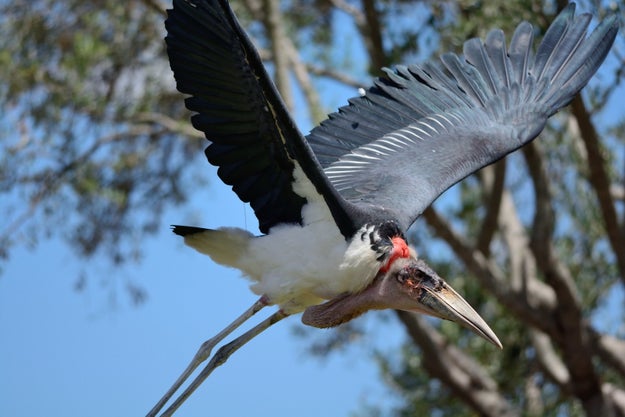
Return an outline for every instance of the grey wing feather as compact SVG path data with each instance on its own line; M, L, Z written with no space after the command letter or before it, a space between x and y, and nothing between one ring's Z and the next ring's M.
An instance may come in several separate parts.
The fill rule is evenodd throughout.
M476 38L465 42L463 59L454 54L444 54L439 62L429 62L421 66L402 66L386 72L387 76L377 80L364 96L352 100L311 132L307 138L331 182L345 199L356 204L381 208L393 214L402 227L406 228L445 190L468 175L517 149L533 139L541 132L548 118L568 103L598 69L610 49L618 30L616 17L607 18L586 38L590 17L587 13L574 17L575 6L571 4L560 13L546 33L534 57L532 52L533 28L525 21L516 28L508 51L503 33L499 30L490 31L484 43Z

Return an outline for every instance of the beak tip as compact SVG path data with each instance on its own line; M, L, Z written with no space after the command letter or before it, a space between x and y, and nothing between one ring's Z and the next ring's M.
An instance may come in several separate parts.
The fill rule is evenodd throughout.
M428 291L428 297L425 304L428 308L428 313L435 316L455 322L467 328L484 339L500 349L503 349L503 346L495 333L473 308L454 290L450 286L446 285L444 291Z
M477 316L477 320L473 319L472 323L462 322L459 323L484 339L493 345L502 350L503 350L503 346L496 334L490 328L481 318L482 317Z
M494 332L483 320L476 312L472 321L468 323L461 323L470 330L477 334L498 348L503 350L503 346L501 342L497 336Z
M489 340L490 342L501 350L503 350L503 346L499 339L498 339L496 335L494 335L494 339L493 340Z

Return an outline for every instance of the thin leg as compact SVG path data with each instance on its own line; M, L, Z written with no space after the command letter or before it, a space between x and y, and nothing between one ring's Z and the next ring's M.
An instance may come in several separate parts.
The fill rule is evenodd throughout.
M176 400L171 404L169 408L165 410L161 417L170 417L186 400L206 379L212 372L215 369L221 365L237 350L266 329L288 316L289 314L285 313L280 310L269 317L242 335L231 342L221 347L215 354L207 365Z
M145 417L154 417L180 387L186 381L199 365L208 358L213 348L227 336L264 307L268 305L267 297L261 296L252 306L214 337L204 342L199 349L188 366L166 393L159 401L149 412Z

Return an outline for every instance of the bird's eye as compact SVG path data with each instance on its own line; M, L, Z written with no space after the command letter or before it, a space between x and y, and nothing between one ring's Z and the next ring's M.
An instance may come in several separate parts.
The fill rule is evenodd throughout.
M430 276L423 270L416 268L415 269L413 272L413 276L418 279L422 280Z
M410 276L410 269L411 268L408 267L400 269L396 275L396 279L400 282L402 283L406 281Z
M429 275L419 268L413 265L409 265L399 270L396 276L399 282L403 283L407 281L411 281L413 283L417 283L424 280L428 278Z

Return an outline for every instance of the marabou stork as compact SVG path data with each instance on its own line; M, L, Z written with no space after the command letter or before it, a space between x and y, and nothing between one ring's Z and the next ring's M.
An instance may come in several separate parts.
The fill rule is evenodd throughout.
M254 283L251 290L262 297L218 335L203 344L185 371L148 415L155 415L221 340L266 305L279 305L279 310L246 333L220 349L205 368L163 415L171 415L217 366L242 345L273 324L294 313L303 312L302 322L315 327L332 327L348 321L372 309L397 309L419 312L460 323L500 348L498 337L464 299L419 258L405 240L405 231L440 194L463 178L528 143L542 131L548 118L570 102L596 71L610 49L618 29L616 17L607 18L587 37L590 14L575 15L574 3L565 8L550 26L534 56L532 49L534 28L526 21L518 26L507 49L503 31L493 29L483 42L474 38L464 43L463 56L447 53L439 61L388 69L362 96L353 99L304 137L296 127L253 46L225 0L175 0L166 20L168 53L178 90L191 96L184 103L195 114L191 123L211 141L205 152L209 162L218 167L218 175L245 202L249 202L259 222L261 237L236 228L208 229L174 225L173 232L184 237L184 242L220 264L237 268Z

